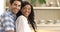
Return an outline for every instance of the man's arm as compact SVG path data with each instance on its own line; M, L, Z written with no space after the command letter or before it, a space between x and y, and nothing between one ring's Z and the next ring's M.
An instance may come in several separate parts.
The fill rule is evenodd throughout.
M5 31L10 32L14 32L14 23L13 19L9 18L11 17L6 16L4 19L4 23L3 24Z
M6 32L15 32L13 30L9 30Z

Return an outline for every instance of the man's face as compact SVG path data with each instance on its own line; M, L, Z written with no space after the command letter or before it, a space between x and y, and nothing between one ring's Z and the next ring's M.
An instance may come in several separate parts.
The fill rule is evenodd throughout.
M14 1L11 5L11 9L14 14L18 14L16 13L20 10L21 6L21 2L19 1Z

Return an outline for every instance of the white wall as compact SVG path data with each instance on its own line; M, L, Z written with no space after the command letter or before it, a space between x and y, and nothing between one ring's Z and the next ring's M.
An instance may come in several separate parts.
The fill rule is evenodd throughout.
M0 0L0 16L4 11L4 1L6 0Z

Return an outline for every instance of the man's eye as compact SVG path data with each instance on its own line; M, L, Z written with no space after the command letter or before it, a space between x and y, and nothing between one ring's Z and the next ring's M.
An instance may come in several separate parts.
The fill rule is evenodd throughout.
M13 4L16 5L18 4Z

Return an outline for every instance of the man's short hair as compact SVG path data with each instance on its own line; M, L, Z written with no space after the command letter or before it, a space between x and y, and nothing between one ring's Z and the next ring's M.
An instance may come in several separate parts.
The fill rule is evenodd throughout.
M10 0L10 2L11 6L13 2L16 1L20 1L22 4L22 0Z

